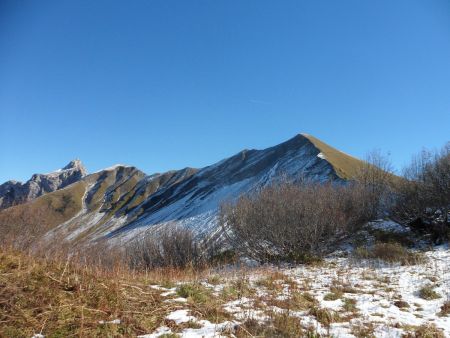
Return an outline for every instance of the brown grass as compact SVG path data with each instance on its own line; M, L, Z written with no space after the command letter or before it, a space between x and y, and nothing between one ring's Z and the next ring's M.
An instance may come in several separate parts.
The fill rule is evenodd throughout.
M36 237L41 236L48 231L76 215L81 209L82 197L85 191L85 183L81 181L60 190L41 196L30 202L5 209L0 212L0 230L2 234L0 238L0 243L7 244L13 241L17 246L28 247L34 242Z
M399 263L403 265L411 265L425 262L423 256L418 253L413 252L409 250L397 243L376 243L373 247L369 248L361 247L357 248L354 253L354 256L359 259L378 259L384 261L388 263Z
M446 316L450 315L450 300L448 300L441 306L441 310L439 314L441 316Z
M244 323L238 326L234 335L239 338L246 337L283 337L287 338L306 337L319 337L314 328L303 328L298 317L290 316L288 311L280 313L270 313L268 321L260 322L252 318L247 319Z
M432 285L424 285L419 291L419 296L423 299L428 300L432 300L441 298L441 296L434 290L434 286Z
M414 332L411 332L404 335L403 338L445 338L445 336L441 329L437 328L435 324L423 324L415 329Z
M190 272L172 269L159 270L138 274L119 266L110 270L84 266L66 261L35 258L11 250L1 249L0 257L0 336L13 337L31 336L36 333L41 333L48 337L59 337L82 336L86 337L105 336L134 336L140 334L150 333L164 323L164 316L178 308L176 304L163 302L160 292L149 287L152 283L161 283L168 280L185 280L193 277ZM117 319L121 320L119 324L107 323Z

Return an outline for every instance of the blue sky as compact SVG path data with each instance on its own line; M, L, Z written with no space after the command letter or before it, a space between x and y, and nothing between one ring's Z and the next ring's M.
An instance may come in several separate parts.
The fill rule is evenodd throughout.
M33 1L1 0L0 6L0 182L10 179L26 180L32 173L51 171L64 165L74 158L80 158L91 172L118 163L132 164L148 173L191 166L205 166L246 148L264 148L282 142L301 132L309 133L348 153L362 158L369 149L378 148L389 153L398 169L423 147L441 147L450 137L450 2L446 0L355 0L233 1L225 0L61 1Z

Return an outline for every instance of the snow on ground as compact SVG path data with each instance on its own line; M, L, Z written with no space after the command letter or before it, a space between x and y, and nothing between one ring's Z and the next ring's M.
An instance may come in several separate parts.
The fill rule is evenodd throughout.
M168 315L165 319L172 320L177 324L184 323L197 319L195 317L191 316L188 315L189 310L176 310Z
M330 285L335 284L345 285L351 292L344 292L345 297L355 300L359 315L359 319L372 323L376 323L376 337L400 337L405 332L398 327L418 326L429 323L433 323L450 337L450 316L439 316L440 309L445 300L450 300L450 253L448 248L441 247L424 254L429 259L425 264L410 266L389 265L380 263L373 266L359 266L345 258L329 260L333 267L300 267L285 272L299 283L307 281L310 285L311 292L319 301L321 307L339 311L343 305L341 300L324 300L324 296L330 292ZM428 300L420 297L419 290L426 285L434 285L434 291L438 293L441 298ZM339 323L331 324L331 331L334 337L347 337L349 329ZM404 307L399 307L399 301L406 302Z
M247 284L250 291L233 299L224 299L221 304L222 308L231 318L216 324L197 316L192 300L180 297L175 288L151 287L161 290L163 297L172 304L176 304L177 308L166 317L166 321L173 322L175 326L166 323L153 332L143 336L145 338L157 337L171 333L183 337L210 337L233 336L233 330L250 318L263 324L275 313L287 313L282 301L289 300L295 292L307 293L313 297L314 307L338 315L331 323L323 322L311 308L297 309L289 309L289 316L296 318L305 328L309 328L326 337L361 337L361 328L366 329L375 337L401 337L405 334L413 331L419 326L432 324L444 332L445 337L450 337L450 314L445 315L441 313L442 304L450 299L450 251L447 245L425 252L426 262L418 265L405 266L370 261L356 261L350 258L336 257L327 258L323 264L311 266L304 265L291 268L264 267L243 272L219 273L215 284L205 280L200 282L201 286L208 289L214 297L221 298L225 290L238 282ZM431 286L438 296L427 299L422 298L418 290L425 286ZM190 326L186 323L196 323Z

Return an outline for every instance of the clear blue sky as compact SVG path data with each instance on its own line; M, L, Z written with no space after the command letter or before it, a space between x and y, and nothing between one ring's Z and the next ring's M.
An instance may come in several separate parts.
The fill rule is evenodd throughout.
M107 0L40 1L0 0L0 182L10 179L26 180L33 172L47 172L62 166L74 158L80 158L91 172L118 163L132 164L149 173L190 166L201 167L231 155L244 148L264 148L284 141L300 132L307 132L346 152L360 157L373 148L390 151L393 162L399 168L423 147L440 147L450 139L450 0L346 0L240 1L218 0L191 1L151 0L115 1Z

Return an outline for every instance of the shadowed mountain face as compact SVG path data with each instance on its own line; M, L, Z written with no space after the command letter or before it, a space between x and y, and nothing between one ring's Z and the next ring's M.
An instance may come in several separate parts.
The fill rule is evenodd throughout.
M217 213L221 203L287 177L291 179L307 179L318 182L333 181L343 181L353 176L362 162L339 151L308 135L299 135L276 146L262 150L246 150L210 166L199 169L188 168L148 176L135 168L120 165L86 176L80 175L75 184L65 185L64 189L46 194L47 190L42 189L44 195L25 204L0 211L0 225L13 222L20 226L25 214L31 210L39 209L39 205L44 203L47 207L43 221L48 225L48 235L58 235L75 242L83 242L105 237L115 240L133 237L139 233L150 228L156 229L169 223L174 223L194 229L201 236L213 234L217 228ZM65 214L64 204L58 203L63 197L67 194L77 207ZM48 200L53 201L55 208L49 208ZM13 200L10 205L18 204Z

